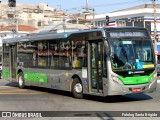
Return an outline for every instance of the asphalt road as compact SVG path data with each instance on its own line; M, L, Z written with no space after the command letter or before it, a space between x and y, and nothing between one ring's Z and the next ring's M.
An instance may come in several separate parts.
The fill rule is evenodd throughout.
M117 119L117 117L114 117L115 113L114 112L113 117L111 112L111 114L103 113L102 114L89 112L84 112L87 111L135 111L133 112L140 111L160 111L160 82L158 82L157 89L158 90L152 93L142 94L135 94L122 96L104 97L100 97L87 95L86 94L84 99L77 99L73 98L69 92L59 91L55 90L36 87L27 87L24 89L19 89L16 84L12 83L10 83L1 79L0 82L0 111L37 111L35 112L42 111L65 111L63 112L53 112L49 114L53 116L55 116L54 115L59 117L46 118L49 119L65 119L60 117L61 115L70 120L69 116L75 116L71 119L78 119L83 120L91 118L94 120L94 119L101 120L108 120ZM76 113L64 112L66 111L85 111ZM125 118L120 117L119 119L132 119L133 117L129 118L125 117ZM43 118L33 118L31 119L38 120ZM141 119L143 118L139 117L135 119ZM148 117L144 119L150 119L152 118ZM154 119L158 119L156 116ZM96 117L91 117L96 115ZM6 119L9 120L9 118Z

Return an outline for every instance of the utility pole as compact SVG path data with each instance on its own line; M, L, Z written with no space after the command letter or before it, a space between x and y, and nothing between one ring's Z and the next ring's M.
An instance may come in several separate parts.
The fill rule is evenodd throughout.
M17 15L18 12L16 10L16 0L8 0L8 4L9 10L8 9L7 13L13 15L11 16L10 16L12 23L13 21L16 27L13 29L13 27L11 31L13 32L13 34L17 33L15 34L18 34L18 18L17 20L18 13ZM13 35L14 36L15 38L15 35ZM8 17L9 17L9 16L8 15Z
M151 0L153 5L154 13L154 45L155 59L157 64L157 51L158 53L157 48L157 42L158 38L157 29L156 22L157 18L156 11L156 1L158 0Z
M66 18L65 17L67 10L63 10L63 28L65 33L66 25Z
M92 9L93 13L93 27L95 27L95 9L94 8Z
M84 9L86 9L85 13L86 11L86 13L90 13L89 10L92 10L93 22L93 26L95 26L95 9L93 8L89 8L88 5L88 0L86 0L86 7L81 8Z
M73 8L71 9L75 10L74 17L76 21L76 24L79 24L79 21L77 13L77 8Z
M88 0L86 0L86 11L88 11Z

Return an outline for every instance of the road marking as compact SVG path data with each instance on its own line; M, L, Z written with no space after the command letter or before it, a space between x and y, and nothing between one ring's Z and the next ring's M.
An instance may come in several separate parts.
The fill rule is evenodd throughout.
M21 94L25 95L23 94L28 95L33 95L44 94L46 93L38 93L40 92L34 93L15 93L5 92L7 93L3 92L5 93L0 93L0 95L16 95L20 94L23 95Z
M0 90L2 88L16 88L18 87L8 86L0 86Z
M21 89L17 87L5 86L0 86L0 94L29 94L27 95L34 94L44 94L47 92L36 91L28 89Z
M160 80L157 80L157 83L160 83Z

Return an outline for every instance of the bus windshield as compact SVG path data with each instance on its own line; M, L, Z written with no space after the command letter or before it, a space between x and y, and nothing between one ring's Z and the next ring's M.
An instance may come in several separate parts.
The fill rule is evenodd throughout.
M133 39L116 39L118 40L114 40L110 41L111 46L111 53L112 69L115 70L139 70L147 68L154 68L154 61L152 49L151 42L150 40L145 40L139 39L141 40Z

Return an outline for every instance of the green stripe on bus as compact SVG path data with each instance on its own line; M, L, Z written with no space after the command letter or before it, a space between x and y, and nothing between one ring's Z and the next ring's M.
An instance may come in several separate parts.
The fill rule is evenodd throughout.
M130 84L135 85L140 84L144 84L150 82L151 78L153 77L153 73L148 76L139 76L125 77L125 78L121 76L118 76L118 77L125 85Z
M48 79L46 74L42 73L28 72L24 72L24 78L26 81L35 82L48 83Z
M5 78L10 78L10 71L6 69L3 69L2 72L2 77Z

